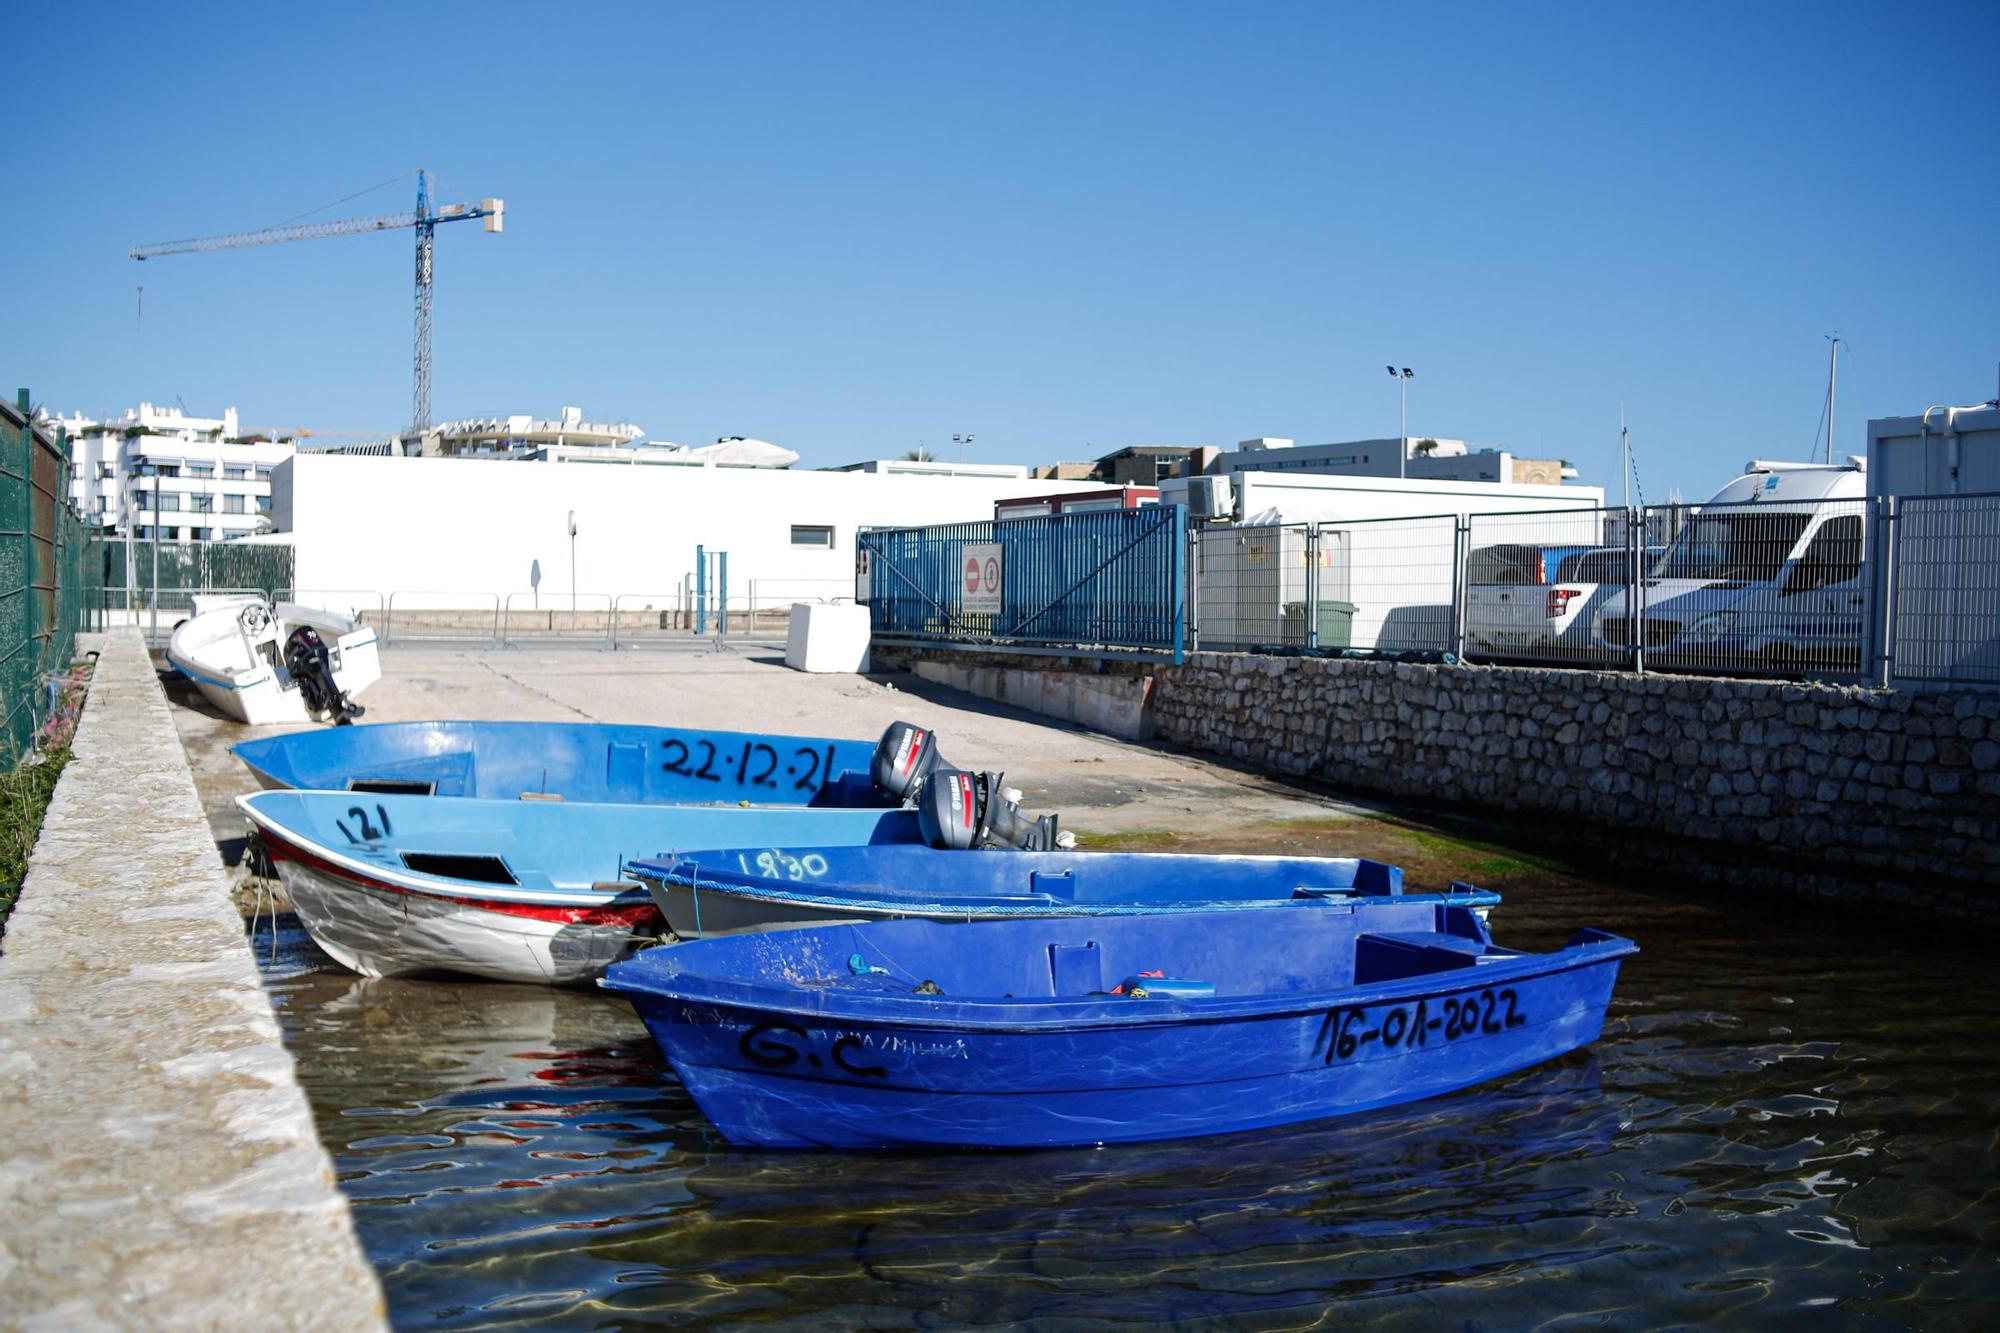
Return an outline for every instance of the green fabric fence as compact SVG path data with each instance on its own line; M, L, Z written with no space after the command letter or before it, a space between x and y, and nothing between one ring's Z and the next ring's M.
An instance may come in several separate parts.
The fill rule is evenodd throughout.
M11 769L31 749L55 699L54 684L72 662L77 631L95 626L102 603L103 564L93 540L69 500L72 463L61 432L53 439L34 428L27 390L21 390L13 406L0 401L0 770Z

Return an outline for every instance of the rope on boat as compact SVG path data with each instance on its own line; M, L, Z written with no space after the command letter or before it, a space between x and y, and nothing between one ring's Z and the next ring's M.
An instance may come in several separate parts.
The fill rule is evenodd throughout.
M247 886L253 894L253 909L248 932L252 942L265 907L269 905L271 937L266 966L275 966L278 941L278 913L275 880L257 872L255 868L260 844L254 824L246 840L245 847L231 895L238 898Z

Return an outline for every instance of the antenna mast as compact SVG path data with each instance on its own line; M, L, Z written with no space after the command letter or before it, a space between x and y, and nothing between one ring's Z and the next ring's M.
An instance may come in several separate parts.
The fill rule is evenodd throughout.
M1834 430L1837 351L1842 342L1839 335L1829 335L1829 378L1827 394L1827 430L1825 448L1825 462L1830 465L1832 461Z

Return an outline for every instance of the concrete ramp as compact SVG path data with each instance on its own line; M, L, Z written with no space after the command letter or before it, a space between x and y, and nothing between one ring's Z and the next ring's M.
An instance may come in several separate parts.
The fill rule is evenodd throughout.
M381 1288L362 1252L254 962L178 738L138 630L123 630L79 644L102 649L68 768L57 789L0 952L0 1327L30 1329L197 1327L367 1329L385 1327Z

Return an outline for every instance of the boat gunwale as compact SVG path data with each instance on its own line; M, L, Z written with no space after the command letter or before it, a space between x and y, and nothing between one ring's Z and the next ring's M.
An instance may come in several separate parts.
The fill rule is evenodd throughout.
M650 969L651 949L611 967L597 985L632 1000L718 1006L829 1023L844 1022L990 1035L1037 1034L1076 1028L1156 1027L1256 1019L1297 1018L1341 1008L1389 1005L1428 998L1431 994L1484 989L1499 983L1542 979L1622 960L1641 951L1629 938L1599 932L1599 937L1545 953L1508 954L1493 961L1390 981L1302 992L1221 997L1150 997L1137 1001L1118 996L942 997L872 991L806 990L802 986L735 980L679 970L671 979L700 982L700 986L641 986L621 983L616 973ZM951 1016L924 1013L941 999L976 1012ZM663 947L669 958L697 942Z

